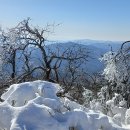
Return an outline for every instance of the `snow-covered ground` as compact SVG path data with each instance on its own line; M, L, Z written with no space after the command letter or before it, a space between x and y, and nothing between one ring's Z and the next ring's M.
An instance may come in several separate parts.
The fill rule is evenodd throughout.
M75 102L73 102L66 98L60 98L56 96L56 93L61 90L61 87L57 84L52 83L44 81L41 81L37 80L39 81L20 83L22 84L15 84L10 86L10 88L0 97L5 101L1 103L0 104L0 130L129 130L130 126L124 126L124 128L115 124L113 120L109 117L99 112L96 112L92 110L90 110L80 105Z

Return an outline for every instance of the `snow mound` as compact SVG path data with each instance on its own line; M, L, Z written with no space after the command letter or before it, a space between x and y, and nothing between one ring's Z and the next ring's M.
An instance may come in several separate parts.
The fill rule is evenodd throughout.
M25 105L27 102L31 100L36 98L38 95L44 98L58 99L57 98L56 93L57 93L59 86L55 84L49 82L41 81L35 81L33 82L26 82L24 83L11 85L7 92L2 95L1 98L1 99L5 100L10 104L17 107Z
M15 84L10 86L10 88L0 97L5 101L2 103L0 103L0 130L6 129L7 130L73 130L125 130L113 122L111 118L98 112L95 112L86 108L85 108L81 105L75 102L73 102L66 98L60 98L56 96L56 93L61 89L59 85L57 84L52 83L44 81L41 81L37 80L39 81L20 83L22 84Z

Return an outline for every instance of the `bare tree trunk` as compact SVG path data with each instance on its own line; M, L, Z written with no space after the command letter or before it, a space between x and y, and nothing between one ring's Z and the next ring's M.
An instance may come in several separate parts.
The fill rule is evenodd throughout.
M57 69L53 70L55 71L55 77L57 82L59 83L59 78L58 74Z
M14 51L12 58L12 71L11 78L14 79L16 75L16 51Z
M45 80L49 80L50 78L51 69L50 68L46 70L45 73Z

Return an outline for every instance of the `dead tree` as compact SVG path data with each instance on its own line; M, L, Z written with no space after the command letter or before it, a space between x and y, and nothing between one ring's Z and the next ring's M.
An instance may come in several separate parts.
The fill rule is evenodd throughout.
M56 48L54 49L46 45L46 33L50 33L49 29L50 25L48 25L43 29L42 29L38 27L32 27L29 23L29 19L26 20L24 20L21 22L15 27L9 30L8 35L5 35L4 39L4 43L6 43L5 48L6 52L9 54L7 58L8 63L12 65L12 71L11 78L18 82L26 81L29 76L30 78L32 74L39 71L43 74L43 78L42 79L50 81L52 81L60 83L64 86L64 90L63 94L67 93L70 91L73 93L70 95L75 95L75 98L79 98L81 96L77 95L77 91L80 93L78 94L82 93L83 89L82 84L83 75L82 64L86 62L88 58L89 54L87 49L77 44L72 45L74 46L64 48L58 44ZM34 48L38 50L41 56L40 60L40 64L36 65L35 64L35 60L33 67L31 66L29 62L31 61L31 54L34 52L29 52L30 48ZM16 67L17 65L17 61L18 57L17 56L19 50L21 55L19 58L20 61L20 59L25 62L24 63L23 67L23 71L17 75ZM61 73L64 68L65 72ZM72 92L76 91L76 94Z
M37 68L42 70L45 76L44 77L45 80L50 80L50 78L53 70L55 73L56 78L57 82L59 80L58 73L58 69L61 65L62 61L78 61L82 59L82 60L86 60L88 56L88 54L79 47L77 51L81 52L76 54L73 54L75 53L71 49L67 48L66 50L61 53L58 53L52 50L53 49L48 49L46 43L45 44L46 39L45 38L45 34L49 32L48 29L49 24L46 28L42 29L40 29L35 27L31 27L29 24L29 19L27 19L18 24L19 25L15 28L14 29L19 35L20 42L24 43L25 47L26 48L31 46L35 47L39 49L42 56L41 62L42 64L38 67Z

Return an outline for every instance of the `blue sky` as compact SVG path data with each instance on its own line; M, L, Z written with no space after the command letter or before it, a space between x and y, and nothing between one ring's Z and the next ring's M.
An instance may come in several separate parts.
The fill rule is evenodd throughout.
M49 35L49 39L63 40L80 39L85 39L108 40L130 40L130 0L0 0L0 25L4 27L13 27L19 22L28 17L32 18L31 19L31 23L34 25L38 25L41 27L43 27L48 23L52 24L53 23L59 24L60 22L60 26L55 27L54 33Z

